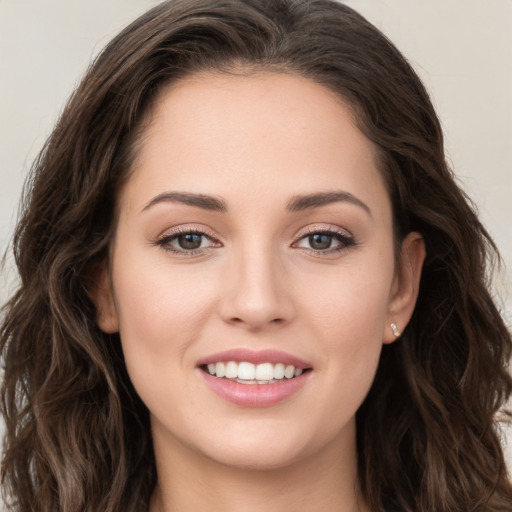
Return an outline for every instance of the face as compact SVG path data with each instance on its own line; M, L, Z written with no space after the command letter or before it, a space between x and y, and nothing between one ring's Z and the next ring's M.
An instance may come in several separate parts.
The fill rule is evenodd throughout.
M395 339L389 323L404 327L412 313L422 253L410 235L404 244L408 262L407 269L395 268L391 204L375 158L375 148L356 127L350 111L338 97L318 84L296 76L269 73L244 77L201 75L173 84L156 103L131 176L119 197L119 217L109 264L96 297L100 327L107 332L119 331L129 376L150 412L155 447L191 453L226 465L259 468L282 467L334 448L340 453L355 451L355 414L372 384L382 345Z

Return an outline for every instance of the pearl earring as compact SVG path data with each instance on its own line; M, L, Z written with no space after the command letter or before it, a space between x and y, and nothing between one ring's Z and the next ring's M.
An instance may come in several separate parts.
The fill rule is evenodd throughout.
M398 337L402 334L398 331L397 326L394 322L390 324L390 326L392 330L395 337Z

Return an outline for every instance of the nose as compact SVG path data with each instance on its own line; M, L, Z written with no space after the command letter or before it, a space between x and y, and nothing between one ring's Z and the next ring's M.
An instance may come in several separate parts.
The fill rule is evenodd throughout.
M247 250L244 254L238 255L232 263L226 277L224 292L220 305L220 314L224 321L233 325L238 325L250 331L256 331L285 325L292 321L295 311L292 298L292 289L288 281L286 270L278 255L270 249L263 251L260 246L259 250Z

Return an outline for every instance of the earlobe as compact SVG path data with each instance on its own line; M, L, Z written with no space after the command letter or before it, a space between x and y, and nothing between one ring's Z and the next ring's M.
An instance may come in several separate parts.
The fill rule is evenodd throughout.
M411 317L413 313L419 291L419 287L422 269L426 254L425 246L423 238L418 232L411 232L404 240L402 244L399 265L395 272L390 299L387 324L384 328L383 343L391 343L400 337Z
M119 326L117 310L115 304L110 277L107 269L106 264L102 264L95 273L94 283L90 293L91 298L96 308L96 321L100 329L105 333L112 334L119 331Z

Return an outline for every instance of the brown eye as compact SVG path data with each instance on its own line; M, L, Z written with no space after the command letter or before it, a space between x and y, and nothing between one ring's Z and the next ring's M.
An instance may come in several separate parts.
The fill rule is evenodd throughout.
M187 250L191 250L198 249L201 247L203 236L195 233L189 233L180 235L175 239L178 246L182 249Z
M291 246L308 250L319 255L339 252L355 245L356 243L352 236L341 232L336 231L332 230L321 230L316 232L312 232L302 237Z
M167 251L177 254L184 255L195 255L203 252L215 247L221 247L220 243L205 233L198 231L184 231L168 235L157 241L157 244Z

